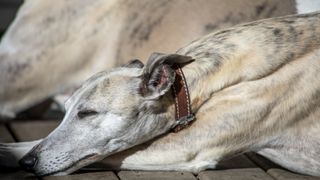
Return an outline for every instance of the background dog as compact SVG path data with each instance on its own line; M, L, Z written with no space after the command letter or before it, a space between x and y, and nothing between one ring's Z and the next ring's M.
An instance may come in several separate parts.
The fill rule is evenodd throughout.
M149 54L156 51L169 53L197 38L216 30L240 23L261 19L296 13L296 2L292 0L258 0L254 1L250 0L235 1L227 0L222 1L216 0L201 0L181 1L159 0L98 0L94 1L82 0L61 0L54 3L50 0L25 1L12 24L1 40L0 49L0 115L5 119L14 118L17 113L57 94L72 90L77 87L86 79L96 73L124 63L133 58L146 59Z

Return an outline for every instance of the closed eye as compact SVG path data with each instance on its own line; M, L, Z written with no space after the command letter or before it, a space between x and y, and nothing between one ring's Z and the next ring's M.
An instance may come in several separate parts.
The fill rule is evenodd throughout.
M81 119L85 117L97 115L98 113L98 112L93 110L87 109L85 110L80 110L77 114L77 116Z

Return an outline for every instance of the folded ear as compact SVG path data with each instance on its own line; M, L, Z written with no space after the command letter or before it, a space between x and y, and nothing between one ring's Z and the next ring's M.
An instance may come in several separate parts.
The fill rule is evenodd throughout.
M126 64L121 67L134 68L143 68L144 66L144 65L141 61L137 59L132 59L134 60L131 60Z
M144 70L142 79L143 77L141 92L144 96L150 99L153 99L158 98L163 95L170 90L171 87L174 82L175 78L175 72L173 68L172 69L172 65L177 64L185 64L192 61L192 57L188 56L185 56L177 54L171 54L153 53L149 58Z
M176 54L170 54L156 53L152 53L149 58L146 65L144 74L151 74L154 68L157 67L162 64L167 64L171 66L171 65L176 64L185 64L189 62L193 61L193 58L189 56L187 56Z

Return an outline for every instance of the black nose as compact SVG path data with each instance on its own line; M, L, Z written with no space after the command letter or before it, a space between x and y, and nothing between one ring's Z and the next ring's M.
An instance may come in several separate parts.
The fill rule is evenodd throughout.
M37 157L33 155L27 155L23 157L19 162L20 166L25 170L31 172L35 171L34 170L33 168L34 168L37 162Z

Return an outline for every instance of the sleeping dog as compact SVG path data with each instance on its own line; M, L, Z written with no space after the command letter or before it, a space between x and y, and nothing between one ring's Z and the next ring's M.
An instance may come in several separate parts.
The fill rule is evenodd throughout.
M105 158L113 168L144 170L166 170L198 172L210 168L214 168L220 160L249 151L254 151L293 171L320 177L320 118L320 12L301 15L289 16L258 21L229 28L205 36L180 49L174 54L153 53L144 66L138 59L124 66L96 74L84 83L65 104L67 112L61 124L45 139L34 142L20 144L2 144L1 153L10 153L18 157L27 153L19 162L24 168L38 175L63 175L71 173L82 167ZM117 153L133 147L132 153ZM143 149L137 146L147 141L149 142Z

